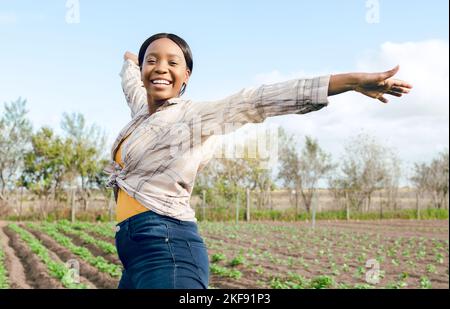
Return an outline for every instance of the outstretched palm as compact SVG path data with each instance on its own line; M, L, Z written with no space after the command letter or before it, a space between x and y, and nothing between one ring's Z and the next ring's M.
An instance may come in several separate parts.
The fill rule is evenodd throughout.
M385 72L379 73L364 73L360 75L359 81L354 90L372 98L377 99L384 103L388 103L388 100L382 95L387 94L395 96L400 97L404 94L408 93L413 86L408 83L401 80L390 78L398 72L400 66L397 66L391 70Z

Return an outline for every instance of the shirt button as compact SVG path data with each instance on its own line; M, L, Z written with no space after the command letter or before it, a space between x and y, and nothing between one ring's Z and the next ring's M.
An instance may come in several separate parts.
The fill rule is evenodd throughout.
M120 231L120 226L116 226L116 230L115 228L116 232L116 233Z
M165 238L165 241L168 242L169 240L169 238Z

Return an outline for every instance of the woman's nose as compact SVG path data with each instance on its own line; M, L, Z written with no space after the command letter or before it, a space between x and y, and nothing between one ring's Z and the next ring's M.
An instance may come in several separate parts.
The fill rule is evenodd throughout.
M167 70L165 66L166 65L160 64L159 64L155 67L155 71L159 73L163 73L167 71Z

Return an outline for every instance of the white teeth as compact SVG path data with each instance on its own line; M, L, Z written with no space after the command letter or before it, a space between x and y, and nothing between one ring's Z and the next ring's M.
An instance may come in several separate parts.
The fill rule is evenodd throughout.
M169 81L163 80L152 80L154 81L150 81L154 84L164 84L169 85L170 83Z

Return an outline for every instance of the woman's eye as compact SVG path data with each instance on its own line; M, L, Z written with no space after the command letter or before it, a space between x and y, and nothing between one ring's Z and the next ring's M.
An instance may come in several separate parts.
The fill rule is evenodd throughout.
M153 60L148 60L147 63L155 63L155 61Z
M170 62L171 65L176 65L178 63L174 62Z

